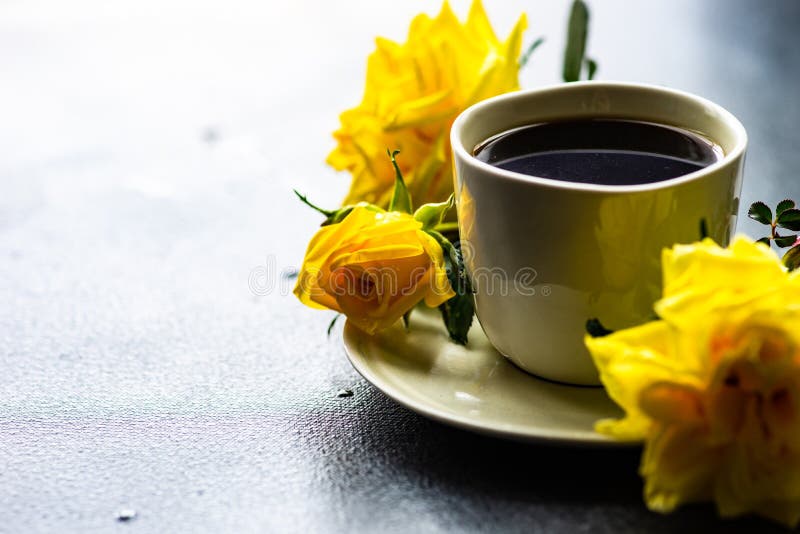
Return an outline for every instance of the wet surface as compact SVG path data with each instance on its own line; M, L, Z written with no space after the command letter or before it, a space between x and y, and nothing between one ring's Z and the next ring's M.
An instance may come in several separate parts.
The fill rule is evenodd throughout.
M692 506L666 518L648 512L642 505L637 452L561 449L505 442L442 426L403 409L362 380L344 359L339 322L330 337L324 332L334 314L306 309L291 296L292 276L320 219L293 198L294 187L321 205L333 206L344 196L348 180L323 165L339 112L359 101L365 61L377 33L401 38L413 13L438 9L436 2L231 2L225 5L189 2L21 2L0 4L0 118L0 303L0 532L281 532L288 531L483 532L766 531L762 521L719 522L710 506ZM727 107L743 121L751 138L741 212L754 200L776 202L785 196L800 198L797 88L800 84L800 55L795 36L800 23L800 4L791 0L762 3L735 1L632 3L619 0L595 3L590 53L600 61L599 77L664 84L701 94ZM529 9L528 42L543 34L549 39L527 65L521 81L526 88L557 81L568 2L486 3L489 13L505 33L521 9ZM345 386L355 394L343 400L335 394ZM759 226L747 222L739 227L753 235ZM452 2L459 13L466 12L466 2Z

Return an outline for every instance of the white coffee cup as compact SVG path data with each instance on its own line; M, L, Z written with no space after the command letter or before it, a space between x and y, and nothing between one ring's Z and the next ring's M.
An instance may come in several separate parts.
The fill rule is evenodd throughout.
M709 236L724 245L735 230L747 137L744 127L731 113L706 99L676 90L640 84L612 82L579 82L497 96L473 105L458 116L450 131L455 168L454 183L461 241L468 274L474 286L477 318L492 344L519 367L542 378L582 385L599 385L598 373L583 343L587 319L597 318L612 331L652 320L652 305L661 293L661 250L675 244L698 241L702 220ZM719 161L695 172L661 182L621 186L587 184L534 177L505 170L478 160L472 153L486 139L512 128L544 122L583 118L617 118L659 123L698 132L717 143L725 154Z

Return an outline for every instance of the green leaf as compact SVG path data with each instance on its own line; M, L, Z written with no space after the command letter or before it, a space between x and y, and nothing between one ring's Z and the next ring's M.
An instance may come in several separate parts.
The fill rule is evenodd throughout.
M776 216L780 216L783 212L787 210L795 207L795 202L790 199L785 199L778 203L776 210Z
M519 68L521 69L525 67L534 51L540 46L544 43L545 39L543 37L539 37L532 43L520 58L519 63Z
M300 200L302 202L316 211L324 215L328 218L332 217L336 211L329 210L325 210L315 205L309 201L305 195L300 194L297 190L292 190L295 194Z
M784 210L777 218L777 226L794 231L800 231L800 210L793 208Z
M587 58L585 61L587 72L587 80L593 80L598 68L597 62L593 59Z
M396 177L394 191L389 206L389 211L398 211L406 213L412 213L412 204L411 197L405 184L403 178L402 173L396 161L396 155L400 153L396 149L393 153L387 149L388 154L394 167Z
M587 333L592 337L603 337L613 333L615 331L605 328L598 318L591 318L586 321L585 328Z
M327 329L327 335L329 338L335 325L338 320L342 315L341 313L337 313L331 321Z
M330 216L323 222L321 226L325 226L338 223L342 221L353 210L354 206L350 205L339 209Z
M772 213L769 207L764 202L754 202L750 207L748 213L748 217L760 223L767 225L772 225Z
M765 237L760 239L759 239L755 242L760 243L762 243L768 246L769 248L770 244L770 240L771 241L770 237Z
M774 240L777 246L782 248L792 246L797 240L798 235L790 235L786 236L776 236Z
M784 255L782 259L787 268L791 271L797 268L800 264L800 246L796 246L789 249Z
M567 42L564 55L563 73L562 74L565 82L579 81L584 58L587 38L589 18L589 12L585 3L581 0L574 0L572 5L568 23Z
M308 206L322 214L327 218L322 222L321 226L325 226L341 222L354 208L356 206L350 205L344 206L336 210L325 210L311 203L306 196L300 194L298 191L294 190L294 192L301 201ZM367 208L378 211L385 211L378 207L373 205L366 205Z
M447 212L454 206L454 194L451 194L447 201L439 203L430 203L422 205L414 213L414 219L422 223L424 230L432 229L437 226L442 224Z
M434 231L428 231L429 235L433 236L442 247L449 281L456 295L439 306L440 312L451 340L462 345L466 345L468 341L468 333L474 319L474 306L473 291L465 270L460 250L442 235Z

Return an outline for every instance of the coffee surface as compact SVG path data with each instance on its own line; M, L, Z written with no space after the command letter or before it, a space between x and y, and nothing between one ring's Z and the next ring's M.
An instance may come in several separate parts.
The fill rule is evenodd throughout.
M540 123L513 129L490 138L475 149L474 154L478 159L497 167L532 176L572 182L611 185L628 185L654 183L688 174L701 169L719 160L722 156L721 148L705 137L687 130L653 123L618 119L591 119Z

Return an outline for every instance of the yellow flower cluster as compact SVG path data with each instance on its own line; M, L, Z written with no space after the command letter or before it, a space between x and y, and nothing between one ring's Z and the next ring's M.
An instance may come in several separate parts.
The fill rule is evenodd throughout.
M382 38L376 39L376 49L368 59L365 91L361 105L344 112L340 118L342 127L333 134L338 143L327 159L336 170L348 170L352 176L351 188L343 204L353 204L364 201L386 207L394 185L394 169L384 156L387 149L400 150L403 155L402 171L414 202L418 204L444 201L453 190L449 133L452 122L463 109L482 99L518 89L518 62L526 19L523 14L505 41L497 40L480 0L474 0L465 23L461 23L446 2L435 19L421 13L412 21L406 42L401 44Z
M609 394L626 412L624 419L599 421L597 431L624 439L644 439L645 445L640 471L645 480L645 499L650 509L666 512L687 501L714 500L722 517L755 512L793 526L800 520L800 272L788 273L776 255L765 246L740 236L727 248L721 248L708 239L693 245L677 245L663 254L664 285L663 298L654 305L660 320L602 337L585 339Z
M409 214L398 212L386 212L373 206L360 203L342 221L322 227L311 240L293 293L305 304L314 308L327 308L345 314L354 325L370 334L392 325L421 301L432 307L437 306L455 295L448 280L441 245L422 229L423 224Z

